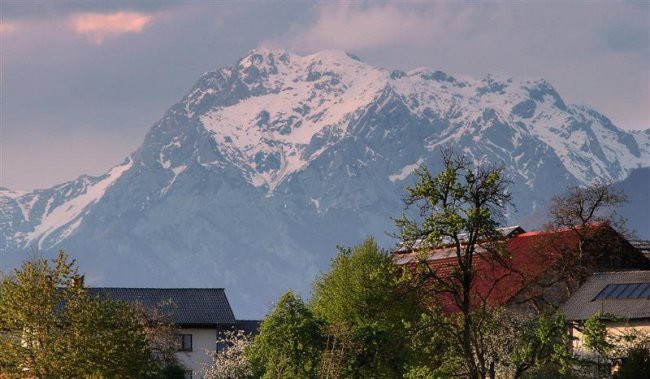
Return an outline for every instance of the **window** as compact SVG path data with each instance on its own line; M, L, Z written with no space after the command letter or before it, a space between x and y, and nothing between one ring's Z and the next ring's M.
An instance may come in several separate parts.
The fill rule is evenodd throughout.
M187 379L192 379L193 375L193 371L191 370L185 370L184 373L184 378Z
M179 351L192 351L192 334L180 334L179 337L180 341L179 346Z

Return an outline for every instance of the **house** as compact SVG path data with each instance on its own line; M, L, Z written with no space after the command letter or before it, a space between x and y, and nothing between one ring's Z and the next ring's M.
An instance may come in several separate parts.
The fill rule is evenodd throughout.
M639 250L649 259L650 259L650 241L646 240L636 239L632 239L634 240L630 240L630 242L633 246Z
M486 303L491 306L503 306L538 310L549 304L559 306L570 296L580 283L574 283L568 279L562 257L578 245L578 236L571 230L527 232L517 225L499 229L502 236L502 249L505 254L495 255L485 244L479 243L473 259L473 265L475 269L471 302L477 304ZM590 272L607 270L630 269L650 269L650 261L621 235L608 226L597 225L592 227L602 239L608 241L606 249L598 252L588 263ZM458 266L455 248L451 242L443 240L441 245L426 249L418 241L411 247L402 247L393 252L393 259L396 264L413 267L424 258L429 269L439 277L449 276ZM437 294L444 311L452 313L457 311L457 306L448 293ZM462 245L465 238L461 235L459 239Z
M88 288L89 293L98 295L102 297L134 304L140 304L146 309L155 309L165 304L170 305L170 316L172 320L179 328L179 350L177 354L178 359L186 367L186 378L201 378L204 366L211 364L211 352L216 351L218 333L226 330L241 329L249 333L255 333L259 322L251 320L236 320L224 290L220 288L96 288Z
M573 348L578 352L584 352L582 335L581 331L584 321L596 314L601 314L601 319L605 324L608 331L613 334L620 334L632 332L650 333L650 271L622 271L594 273L566 302L561 308L570 326L570 332L573 338Z

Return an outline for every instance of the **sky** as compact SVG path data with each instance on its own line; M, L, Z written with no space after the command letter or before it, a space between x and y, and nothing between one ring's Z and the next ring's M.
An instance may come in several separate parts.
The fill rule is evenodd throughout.
M203 72L231 65L255 47L277 48L304 54L326 49L343 49L378 67L408 69L425 66L455 74L482 78L491 73L504 73L518 78L537 77L547 78L567 102L589 105L608 116L618 127L628 130L650 128L650 2L397 2L336 2L316 3L304 1L162 1L0 0L0 186L15 189L47 188L85 174L100 175L121 161L140 145L148 129L172 105L182 97Z

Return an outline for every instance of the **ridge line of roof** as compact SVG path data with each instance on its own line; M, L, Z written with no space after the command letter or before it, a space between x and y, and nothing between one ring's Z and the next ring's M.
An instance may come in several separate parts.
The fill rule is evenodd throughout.
M231 306L230 301L224 290L224 295L225 301L227 305L227 310L230 314L232 318L232 319L236 321L237 319Z

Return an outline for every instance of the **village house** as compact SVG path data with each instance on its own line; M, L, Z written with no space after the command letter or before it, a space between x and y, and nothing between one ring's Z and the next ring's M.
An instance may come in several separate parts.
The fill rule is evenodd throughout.
M88 288L89 293L119 301L124 301L131 304L138 304L147 309L155 309L162 304L170 304L171 320L178 326L179 350L176 354L179 360L186 369L185 379L194 379L201 378L204 367L211 363L212 357L217 348L217 340L219 333L228 330L242 330L247 333L255 334L259 325L259 321L249 320L236 320L224 290L220 288L97 288Z
M478 243L473 261L475 272L471 302L478 304L484 302L491 306L506 306L513 308L540 310L547 305L559 306L566 301L582 282L569 280L563 260L564 254L578 245L578 237L572 230L527 232L518 225L499 229L503 237L501 241L504 254L494 254L488 244ZM590 272L633 269L650 270L650 261L634 246L612 228L600 225L592 227L599 232L599 237L607 241L605 250L598 250L598 255L587 261L585 269ZM440 277L450 274L458 265L455 248L451 242L443 240L440 246L424 249L418 240L412 247L403 247L393 252L393 259L396 264L414 267L424 259L430 270ZM437 295L445 312L457 312L455 303L445 293ZM460 235L460 243L464 243L464 236Z
M650 259L650 241L646 240L638 239L631 239L630 242L633 246L639 250L649 259Z
M650 271L617 271L609 272L594 273L563 305L562 310L570 326L570 333L573 338L573 349L579 353L585 353L582 327L585 321L598 313L608 332L614 335L641 333L650 334Z

